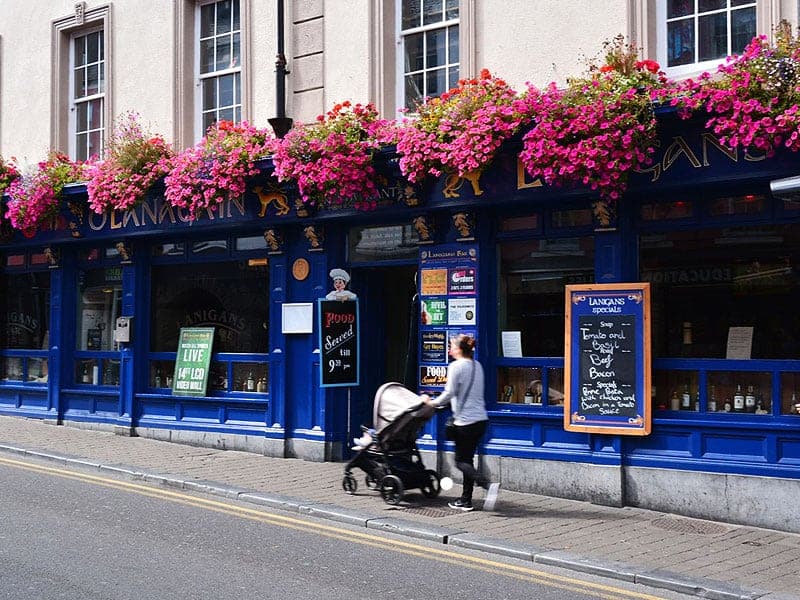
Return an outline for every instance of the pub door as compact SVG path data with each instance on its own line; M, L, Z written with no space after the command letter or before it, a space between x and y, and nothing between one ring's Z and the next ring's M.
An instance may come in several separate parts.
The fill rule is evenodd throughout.
M359 434L361 424L372 425L372 406L376 390L385 382L396 381L416 392L418 331L418 316L416 280L417 265L362 267L352 269L352 289L359 296L361 325L360 342L360 363L361 384L357 391L353 390L351 405L351 438Z

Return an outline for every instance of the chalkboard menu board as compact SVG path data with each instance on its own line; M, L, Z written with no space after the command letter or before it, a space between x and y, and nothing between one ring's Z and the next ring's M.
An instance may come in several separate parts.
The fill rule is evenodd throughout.
M651 423L650 402L650 290L648 282L631 284L566 285L565 378L566 385L564 422L566 430L633 435L649 435Z
M320 347L321 352L320 363L321 387L354 386L359 385L359 309L358 300L334 301L319 299L319 317Z

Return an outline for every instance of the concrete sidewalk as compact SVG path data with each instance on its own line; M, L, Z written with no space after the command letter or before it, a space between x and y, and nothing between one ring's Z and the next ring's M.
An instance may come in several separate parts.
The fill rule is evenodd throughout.
M244 452L218 450L54 425L35 420L0 416L0 453L31 455L83 468L87 467L167 486L226 496L270 507L436 541L653 586L707 598L734 599L800 599L800 535L689 518L627 507L619 509L581 502L502 490L495 512L454 513L446 504L460 493L459 485L435 499L427 499L413 489L400 506L385 505L378 493L365 487L361 470L354 471L360 487L354 496L342 491L343 464L272 458ZM480 489L475 497L477 509L482 505Z

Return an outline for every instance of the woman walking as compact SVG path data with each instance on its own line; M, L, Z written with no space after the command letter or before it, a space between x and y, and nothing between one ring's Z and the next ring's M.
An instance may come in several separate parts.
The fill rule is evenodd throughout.
M484 397L484 374L482 366L474 357L475 339L468 335L461 334L451 339L449 353L454 359L447 368L447 382L443 393L433 400L427 395L422 396L423 402L437 407L449 402L454 415L455 432L454 436L456 465L463 475L463 487L461 497L448 504L451 508L464 511L473 511L472 496L475 483L487 489L483 510L493 510L499 490L499 484L490 482L487 477L474 468L474 457L478 446L487 429L488 419Z

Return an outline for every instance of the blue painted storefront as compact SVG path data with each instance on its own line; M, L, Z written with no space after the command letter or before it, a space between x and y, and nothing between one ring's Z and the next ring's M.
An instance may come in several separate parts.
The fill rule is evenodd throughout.
M660 116L663 133L655 167L636 175L612 222L556 222L571 211L584 214L595 199L584 190L550 189L526 177L517 164L514 144L509 144L490 170L475 181L445 179L412 191L396 180L390 154L379 157L389 181L381 208L368 213L345 209L299 217L294 209L280 216L273 205L262 206L253 187L270 185L268 160L242 199L229 201L195 221L163 204L156 188L142 206L123 214L90 215L83 185L67 189L64 211L54 229L29 238L4 229L0 249L6 274L47 273L50 281L49 330L43 349L0 349L4 366L12 360L22 371L0 381L0 413L184 442L320 460L341 460L358 425L369 422L373 393L389 372L417 377L419 359L392 371L417 342L414 278L419 262L419 249L462 244L476 247L479 258L477 303L479 356L486 369L491 425L484 449L484 465L509 488L615 504L628 504L688 514L793 529L789 517L800 491L800 416L785 411L786 380L800 374L800 343L795 344L794 358L737 360L691 356L653 354L654 385L690 375L699 393L699 410L671 410L654 404L652 434L642 437L566 432L563 426L563 409L545 393L541 404L501 403L502 377L513 369L538 369L544 391L564 364L563 355L503 357L499 339L498 247L508 241L585 237L592 240L595 283L640 281L642 237L715 229L800 226L800 211L769 194L769 181L798 174L799 157L785 153L769 159L726 151L697 122L680 122L670 113ZM225 390L209 391L205 397L179 397L153 382L153 365L174 361L174 352L152 351L153 323L160 319L151 302L152 275L158 266L209 264L220 261L267 264L268 341L263 352L216 352L213 360L225 370ZM312 334L282 334L282 306L286 303L314 303L331 289L328 273L334 266L348 269L360 301L361 386L350 388L320 388L317 320ZM81 273L93 248L101 250L91 266L119 272L121 315L132 317L132 341L115 350L79 350L76 316ZM722 372L759 373L772 400L766 414L710 411L711 379ZM416 218L425 217L433 244L401 244L386 255L356 256L353 238L355 230L397 226L417 235ZM445 471L449 469L448 443L438 434L442 420L428 424L419 447ZM763 210L724 215L709 209L718 197L763 196ZM238 363L257 364L269 374L264 391L234 390ZM675 218L645 219L642 206L673 206L678 199L692 203L691 212ZM119 370L113 382L81 382L81 360ZM262 238L271 229L280 242L275 247L245 244L237 250L237 240ZM193 255L192 247L219 241L219 253ZM183 244L184 254L155 256L154 248ZM503 223L533 215L532 227L503 229ZM42 358L47 360L46 382L29 374ZM471 229L466 232L455 227L453 216L463 213ZM55 265L39 259L46 247L55 252ZM307 278L296 272L300 258L308 262ZM129 260L110 250L122 241ZM696 277L698 273L664 274L658 277Z

